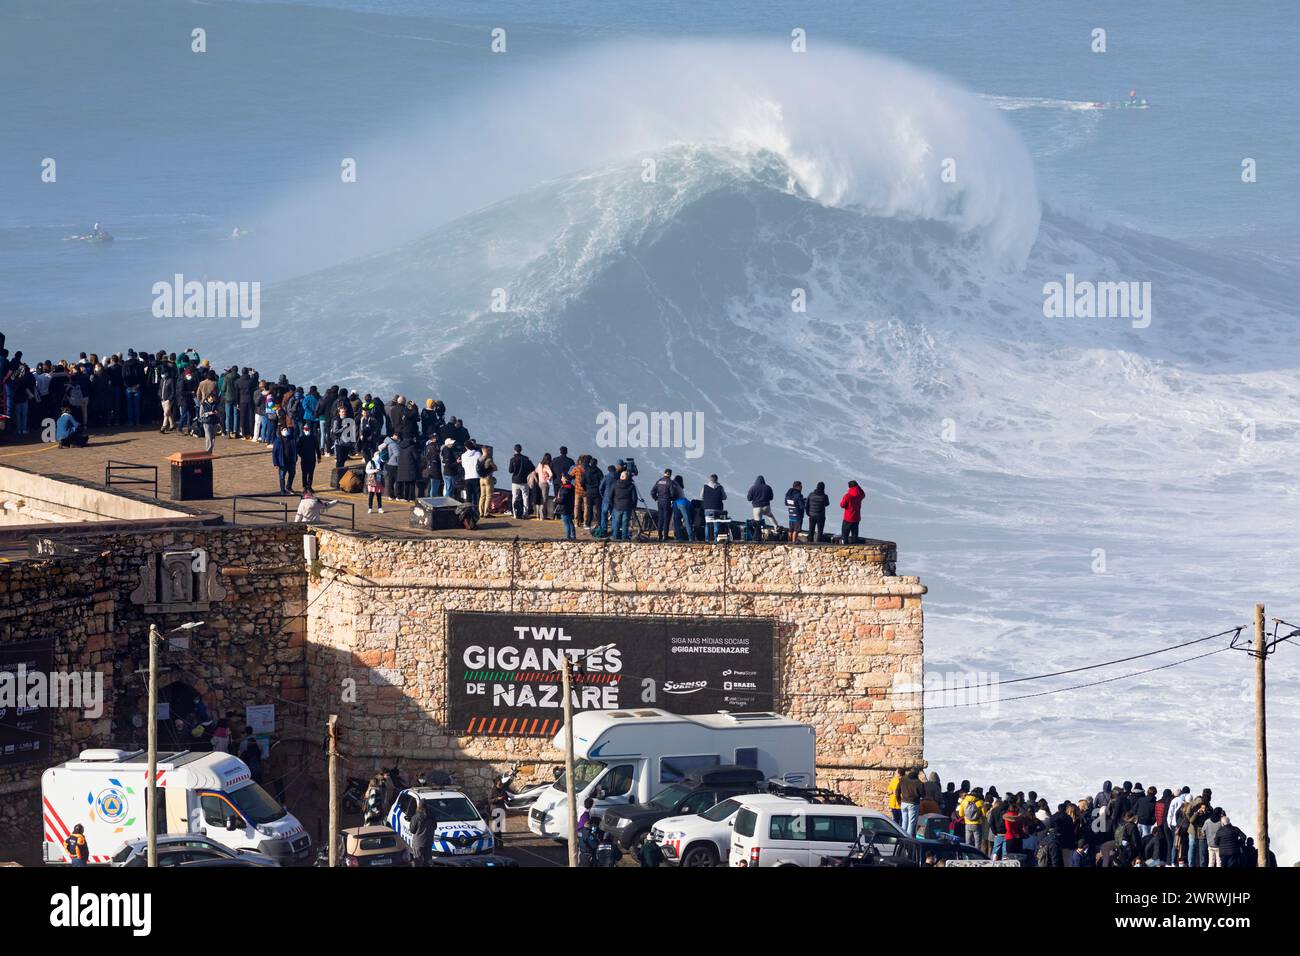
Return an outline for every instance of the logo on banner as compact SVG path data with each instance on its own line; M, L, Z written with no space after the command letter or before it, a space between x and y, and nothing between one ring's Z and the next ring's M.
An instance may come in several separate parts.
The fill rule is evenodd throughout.
M666 693L677 694L687 694L694 693L707 688L708 684L706 680L684 682L680 681L665 681L663 685L663 689Z

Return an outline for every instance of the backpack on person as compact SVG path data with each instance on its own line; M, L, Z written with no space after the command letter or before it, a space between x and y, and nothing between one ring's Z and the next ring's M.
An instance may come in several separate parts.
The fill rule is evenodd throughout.
M974 799L968 799L963 806L963 821L969 825L976 825L981 822L982 814L978 801Z

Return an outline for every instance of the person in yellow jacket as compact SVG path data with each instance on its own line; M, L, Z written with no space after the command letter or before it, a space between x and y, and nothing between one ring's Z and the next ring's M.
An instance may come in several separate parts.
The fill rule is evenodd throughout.
M973 846L979 846L982 827L986 817L986 809L981 788L977 787L960 797L957 807L957 815L964 825L965 830L966 844Z
M901 782L903 772L901 769L895 771L894 775L888 786L888 807L895 823L900 825L902 819L900 802L898 798L898 789Z

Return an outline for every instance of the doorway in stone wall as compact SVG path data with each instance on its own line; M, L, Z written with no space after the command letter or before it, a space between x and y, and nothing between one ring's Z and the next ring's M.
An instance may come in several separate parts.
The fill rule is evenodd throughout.
M190 733L197 720L206 718L205 710L198 692L190 685L182 681L175 681L159 689L159 704L166 703L169 716L158 720L159 749L172 751L207 749L206 737L200 738L198 744Z

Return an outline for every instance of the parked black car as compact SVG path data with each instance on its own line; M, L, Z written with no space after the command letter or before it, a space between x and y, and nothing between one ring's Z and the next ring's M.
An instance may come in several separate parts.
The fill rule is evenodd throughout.
M734 765L722 765L688 774L683 780L664 787L647 802L607 808L601 818L601 826L623 850L632 851L647 837L653 824L666 817L700 813L719 802L734 796L764 792L766 788L765 776L759 769Z

